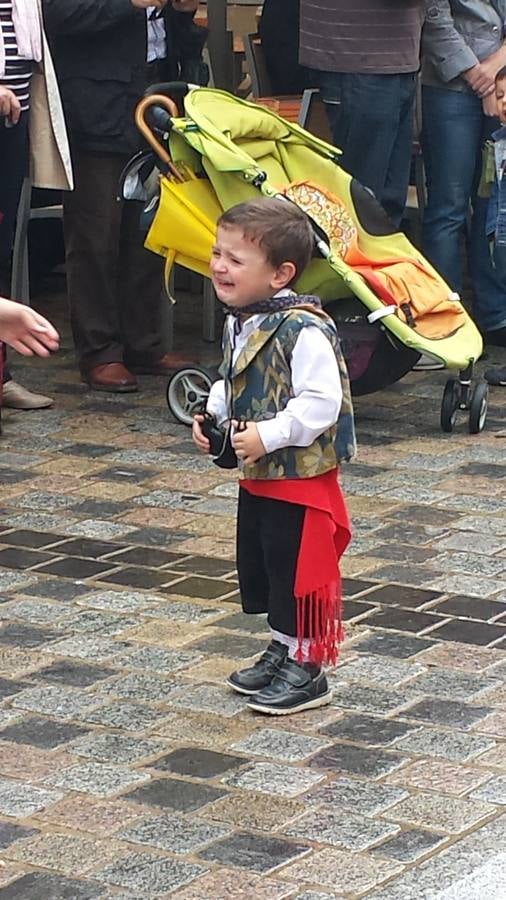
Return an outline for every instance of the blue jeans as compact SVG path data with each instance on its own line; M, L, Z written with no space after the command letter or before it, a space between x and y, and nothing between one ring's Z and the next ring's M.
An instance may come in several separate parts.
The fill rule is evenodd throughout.
M364 186L371 189L395 225L399 225L403 216L408 188L413 134L413 120L416 90L416 73L368 75L359 73L314 72L328 113L335 145L344 151L339 164Z
M495 243L492 248L492 264L497 276L506 282L506 245Z
M486 232L487 199L476 196L481 168L481 154L483 143L497 127L497 120L483 115L481 100L472 94L447 89L424 86L422 94L422 110L423 122L422 141L427 180L428 200L423 223L423 248L428 258L455 291L462 293L464 263L463 238L470 202L473 206L468 246L469 267L474 291L473 313L482 331L492 331L506 326L506 281L499 270L492 267Z

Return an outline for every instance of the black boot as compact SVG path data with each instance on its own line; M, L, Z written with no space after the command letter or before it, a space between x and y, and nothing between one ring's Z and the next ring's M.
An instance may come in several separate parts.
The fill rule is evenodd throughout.
M485 379L490 385L495 386L506 386L506 366L500 366L488 369L487 369L484 374Z
M239 693L249 695L253 694L268 686L283 664L287 656L288 648L280 642L273 640L262 655L253 666L232 673L227 680L227 684Z
M501 327L484 333L483 337L485 345L490 346L506 347L506 327Z
M332 700L332 693L329 689L325 674L318 666L308 663L299 665L293 659L287 658L282 667L267 687L257 693L247 704L250 709L270 715L284 715L326 705Z

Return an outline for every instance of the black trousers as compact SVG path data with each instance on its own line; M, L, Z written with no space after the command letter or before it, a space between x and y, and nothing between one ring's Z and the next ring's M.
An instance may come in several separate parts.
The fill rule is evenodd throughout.
M299 49L299 0L264 0L259 28L267 68L274 94L279 95L301 94L305 88L311 86L310 71L298 63Z
M243 612L251 614L267 613L269 626L274 630L293 636L297 635L296 608L294 589L297 562L306 508L292 503L255 496L240 487L239 494L237 528L237 563Z
M142 204L134 201L117 201L119 177L129 158L121 154L92 153L73 148L75 190L64 196L64 228L66 248L67 281L73 337L81 369L85 371L98 364L123 361L128 364L149 364L158 361L167 349L162 344L162 259L143 248L144 237L138 225Z
M12 249L17 211L24 178L27 172L28 164L28 126L29 112L23 112L17 125L7 129L4 124L5 120L0 118L0 295L10 296L10 274ZM4 365L3 372L3 384L12 378L9 371Z

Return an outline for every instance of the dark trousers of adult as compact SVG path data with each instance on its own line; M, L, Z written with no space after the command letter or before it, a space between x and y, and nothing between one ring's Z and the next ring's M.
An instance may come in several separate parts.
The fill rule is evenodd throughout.
M506 326L506 280L500 268L493 268L486 232L486 223L488 199L476 196L481 171L483 143L498 126L498 120L484 115L481 101L475 94L424 85L422 93L422 139L428 195L423 224L423 249L430 260L455 292L462 293L464 264L463 237L471 206L472 210L468 240L468 259L474 294L473 312L482 331L492 331Z
M403 217L408 189L412 149L414 114L416 94L416 73L380 74L317 72L316 76L328 113L335 145L342 150L340 165L363 185L372 191L395 225L399 225Z
M17 211L24 178L27 172L28 160L28 124L29 112L23 112L18 123L11 127L5 127L5 119L0 119L0 294L10 296L10 274L12 249ZM10 371L4 366L2 379L4 384L11 379Z
M240 487L239 494L237 528L237 562L242 605L244 612L251 614L267 613L268 623L273 630L292 636L297 636L296 605L294 594L295 575L306 508L296 504L252 495Z
M72 330L80 368L84 374L97 365L114 362L143 366L155 363L162 357L166 349L162 343L162 260L143 247L144 237L138 225L142 204L134 201L123 202L117 199L119 179L128 157L118 154L93 153L74 148L72 156L74 169L75 190L64 196L64 226L68 291Z
M310 86L309 70L299 64L298 60L299 48L299 0L264 0L261 18L258 29L262 42L266 65L274 94L282 95L301 94L305 88Z

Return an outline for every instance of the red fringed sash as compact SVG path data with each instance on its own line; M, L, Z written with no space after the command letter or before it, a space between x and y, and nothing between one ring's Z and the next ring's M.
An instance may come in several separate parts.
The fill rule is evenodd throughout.
M302 660L302 640L309 638L309 659L320 666L323 662L332 666L337 660L339 645L343 639L341 581L339 569L339 561L351 538L351 529L347 510L337 477L337 468L322 475L307 479L273 480L244 479L239 484L251 494L306 506L306 511L297 562L294 593L297 606L297 619L298 657Z

